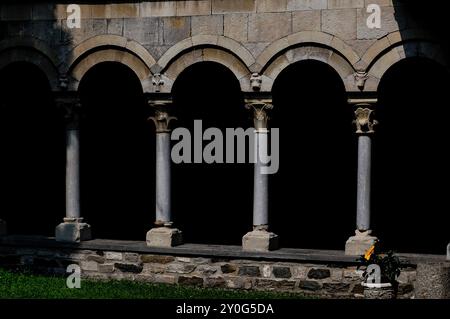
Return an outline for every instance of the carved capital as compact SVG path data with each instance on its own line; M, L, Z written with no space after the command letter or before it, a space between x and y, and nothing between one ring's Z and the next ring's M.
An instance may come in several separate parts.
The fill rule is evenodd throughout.
M365 84L368 78L368 76L367 72L363 71L358 71L354 73L355 84L361 91L364 90Z
M64 118L66 122L66 128L70 130L77 129L79 128L79 125L82 114L82 109L80 99L76 96L61 96L56 98L56 105L63 113Z
M155 115L147 119L154 122L156 129L156 133L165 133L170 132L169 124L172 120L176 120L176 117L170 116L169 113L170 105L173 103L170 101L148 101L149 105L154 109Z
M160 73L157 73L152 76L152 83L155 88L155 92L160 92L161 90L161 88L165 83Z
M378 121L374 119L375 111L372 109L370 104L358 104L355 113L355 119L353 122L356 126L356 134L374 134L374 126L378 124Z
M250 84L253 90L256 91L260 91L262 83L262 76L257 73L253 73L250 78Z
M272 99L268 99L266 100L246 100L246 108L253 111L253 116L254 126L256 130L261 131L267 130L268 126L268 120L270 119L266 111L273 109Z

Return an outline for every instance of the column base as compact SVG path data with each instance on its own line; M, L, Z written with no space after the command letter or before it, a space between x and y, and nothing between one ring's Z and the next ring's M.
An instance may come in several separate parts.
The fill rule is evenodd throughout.
M154 247L172 247L177 246L183 244L183 239L182 232L176 228L162 227L156 227L147 232L146 238L147 246Z
M447 247L447 260L449 260L450 262L450 243Z
M371 230L363 232L356 230L355 232L355 236L349 238L346 243L345 250L345 255L354 256L359 256L364 255L369 248L377 241L377 237L371 236Z
M83 218L64 218L64 222L60 224L56 227L55 234L55 240L59 242L78 242L92 239L91 228L89 224L82 222Z
M279 239L278 235L268 231L264 230L256 230L249 232L243 236L242 243L242 248L244 251L265 252L278 249L279 247Z
M3 236L7 234L6 224L7 223L2 220L0 220L0 236Z

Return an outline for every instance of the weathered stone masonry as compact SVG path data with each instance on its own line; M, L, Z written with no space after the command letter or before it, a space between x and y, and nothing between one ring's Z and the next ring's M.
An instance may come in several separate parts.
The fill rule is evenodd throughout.
M328 64L340 75L355 111L355 119L359 147L357 228L356 235L347 241L346 254L360 255L373 241L370 224L370 158L378 85L384 73L394 64L408 57L426 57L448 68L448 63L441 39L421 28L405 12L402 2L389 0L198 0L194 1L146 1L105 4L81 4L81 28L69 29L66 23L67 16L66 5L55 2L32 4L1 4L0 9L1 36L0 41L0 69L14 62L22 61L32 63L45 72L56 100L68 110L67 142L67 206L64 221L56 230L57 241L79 242L90 238L90 225L84 223L78 204L79 189L78 176L78 128L76 124L77 89L85 73L100 62L120 62L134 71L150 104L169 105L162 116L170 116L171 89L180 73L193 64L205 61L217 62L229 68L236 77L249 105L271 105L271 89L278 75L288 66L302 60L316 60ZM60 250L28 249L5 247L1 259L6 264L39 264L60 266L66 261L79 263L87 276L140 279L149 281L243 288L273 288L353 295L356 282L354 268L298 264L231 259L219 262L209 258L205 259L154 255L144 253L84 250L69 253ZM155 217L157 227L148 233L149 246L174 246L181 243L181 230L171 229L170 200L170 166L167 161L167 126L165 130L158 130L157 159L163 174L158 176L157 198L160 204ZM254 231L244 236L244 249L250 251L269 251L277 248L277 236L267 230L266 181L255 173L254 212ZM368 29L366 6L373 3L382 7L382 29ZM402 280L406 286L412 284L415 271L410 269ZM259 131L259 147L267 147L264 132ZM6 234L6 221L0 220L0 235Z
M112 279L122 279L156 283L193 285L199 287L214 287L232 289L276 290L338 298L353 298L363 297L360 276L362 271L357 269L357 263L351 258L338 254L331 254L318 251L309 251L285 252L275 255L242 254L237 247L223 247L215 246L199 248L193 245L179 249L170 248L162 250L148 248L138 243L98 240L87 242L78 248L65 244L55 244L51 240L35 242L11 239L5 240L0 250L0 262L5 267L27 269L46 274L66 275L66 267L70 264L79 264L84 278L103 280ZM401 298L409 298L414 296L416 279L416 263L405 266L399 279L400 285L399 293ZM433 294L433 289L427 287L424 293Z

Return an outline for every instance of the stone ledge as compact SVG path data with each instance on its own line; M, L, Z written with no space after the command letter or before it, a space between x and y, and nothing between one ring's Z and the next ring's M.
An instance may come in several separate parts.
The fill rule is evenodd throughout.
M144 241L132 241L116 240L96 239L78 243L66 243L56 242L53 237L30 236L18 236L11 235L0 238L0 246L12 246L50 248L61 248L79 250L89 250L112 251L133 253L163 254L177 256L187 256L204 257L227 258L257 260L266 260L286 262L290 261L301 262L307 262L323 264L332 264L354 265L358 264L357 258L352 256L346 256L344 251L318 250L289 248L282 248L276 251L264 252L251 252L243 251L241 246L210 245L202 244L185 244L175 247L166 248L152 247L148 247ZM414 265L418 263L439 262L446 262L446 255L401 254L400 254L399 255L403 262L408 265Z

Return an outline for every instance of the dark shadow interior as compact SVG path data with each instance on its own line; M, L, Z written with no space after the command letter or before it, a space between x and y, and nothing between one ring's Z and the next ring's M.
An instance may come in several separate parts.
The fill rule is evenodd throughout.
M54 103L47 77L38 67L30 63L18 62L9 65L1 70L0 77L1 98L0 103L0 144L2 148L0 160L0 186L1 190L0 201L1 218L8 222L8 233L17 234L54 236L54 230L56 225L61 222L65 214L64 202L65 198L64 169L65 156L64 125L63 118Z
M142 87L139 80L132 70L121 64L113 62L101 63L89 70L80 83L79 91L84 112L81 129L81 160L81 203L82 215L92 226L94 238L144 240L146 232L151 228L155 217L155 172L155 135L152 123L147 122L149 108L144 102Z
M449 87L449 75L444 68L432 61L422 58L410 58L397 63L387 71L380 84L377 117L380 123L375 136L373 157L374 161L373 194L374 204L373 221L376 232L386 245L402 252L442 253L449 241L448 228L450 217L448 211L448 180L450 176L448 149L448 129L446 121L449 114L447 94Z
M329 66L321 62L311 60L299 62L288 67L277 77L273 90L274 109L270 126L280 128L280 171L270 178L270 214L272 230L280 236L282 246L323 249L343 249L346 240L355 230L356 154L356 140L352 123L353 115L346 101L345 89L339 75Z
M188 164L173 164L173 206L174 220L177 226L183 230L186 242L217 244L233 244L240 245L242 236L252 228L253 164ZM189 67L178 77L173 89L177 120L174 127L187 127L193 136L194 119L202 119L203 131L210 127L217 127L224 133L226 128L247 128L252 126L251 113L245 109L238 82L234 74L222 65L211 62L203 62ZM203 146L210 142L206 141Z

